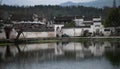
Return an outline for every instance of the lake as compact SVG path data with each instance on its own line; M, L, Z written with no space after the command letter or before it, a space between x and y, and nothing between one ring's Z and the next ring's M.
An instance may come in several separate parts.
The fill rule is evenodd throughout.
M49 43L45 43L27 44L15 44L4 46L0 46L0 69L120 69L120 42L113 42L105 41L101 42L97 41L95 42L92 41L88 42L63 42Z

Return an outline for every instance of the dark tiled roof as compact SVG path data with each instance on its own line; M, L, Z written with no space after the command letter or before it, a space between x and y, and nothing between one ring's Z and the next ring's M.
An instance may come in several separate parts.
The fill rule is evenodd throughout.
M76 18L78 19L83 17L81 16L63 16L61 17L55 17L54 21L55 20L72 20Z
M92 21L95 22L101 22L101 20L97 21Z
M92 21L94 19L91 17L84 17L84 21Z
M4 21L1 21L5 24L13 24L12 21L8 20Z
M76 19L81 18L83 17L81 16L63 16L61 17L55 17L55 19L69 19L67 20L71 19L69 20L73 19L78 18Z
M64 22L56 22L53 24L64 24Z
M39 24L15 24L14 27L17 32L18 30L22 29L22 31L27 32L45 32L54 31L54 27L46 27L45 25Z
M100 18L100 16L93 16L93 18Z
M76 26L74 27L61 27L64 28L90 28L90 26Z
M78 26L75 28L90 28L90 26Z
M93 22L82 22L85 24L93 24Z
M74 21L72 19L54 19L54 22L67 22Z

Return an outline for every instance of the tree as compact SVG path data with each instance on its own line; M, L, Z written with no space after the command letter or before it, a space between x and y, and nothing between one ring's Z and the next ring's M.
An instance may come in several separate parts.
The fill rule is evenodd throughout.
M64 23L65 27L75 27L75 23L73 22L69 23L65 23L65 25Z
M3 24L1 20L0 23L0 34L2 32Z
M77 15L80 16L78 15L82 16L84 15L85 16L94 16L101 15L103 13L103 9L96 8L90 7L76 6L64 7L55 5L53 6L51 5L45 6L46 5L42 6L44 5L29 6L24 7L26 6L12 6L4 5L0 5L0 15L4 14L1 12L7 12L13 15L11 19L15 21L19 21L24 20L24 21L31 20L32 16L33 13L34 15L34 13L38 15L40 18L43 17L47 18L47 20L50 19L48 20L52 20L54 16L73 16Z
M114 8L110 10L108 16L105 21L105 27L114 27L116 30L116 27L120 27L120 10L118 8Z

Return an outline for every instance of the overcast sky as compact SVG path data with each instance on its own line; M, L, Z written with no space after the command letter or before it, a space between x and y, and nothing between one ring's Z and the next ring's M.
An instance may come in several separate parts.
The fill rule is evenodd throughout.
M79 2L85 2L96 1L94 0L3 0L2 4L13 5L57 5L61 3L68 2L66 1Z

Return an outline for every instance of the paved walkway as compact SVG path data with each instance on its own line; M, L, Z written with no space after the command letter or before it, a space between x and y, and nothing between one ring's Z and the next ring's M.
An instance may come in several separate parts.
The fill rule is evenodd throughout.
M106 36L102 37L96 36L98 37L69 37L72 38L120 38L120 36L116 36L104 37Z

